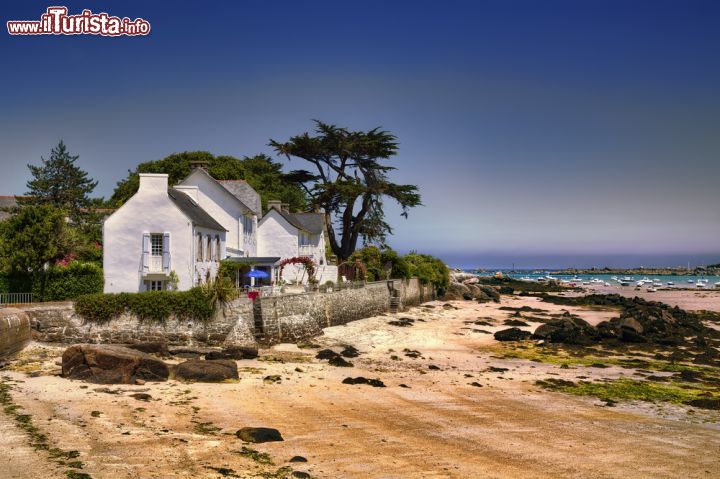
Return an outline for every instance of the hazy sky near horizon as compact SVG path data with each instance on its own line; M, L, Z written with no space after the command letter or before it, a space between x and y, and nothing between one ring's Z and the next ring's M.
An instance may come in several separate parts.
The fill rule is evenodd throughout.
M414 249L439 255L455 266L538 267L720 263L720 3L711 1L371 1L360 2L285 1L196 2L59 2L76 15L84 8L150 21L153 31L148 37L122 38L0 35L0 96L0 194L23 194L28 176L27 163L37 163L61 137L98 184L97 195L109 197L116 182L139 163L189 149L239 156L269 153L268 138L282 140L311 128L313 118L359 130L380 126L399 136L400 153L394 160L396 181L420 185L424 206L413 210L406 221L391 204L387 208L395 233L389 244L402 251ZM38 19L52 2L20 1L2 3L2 20ZM289 168L305 166L295 160Z

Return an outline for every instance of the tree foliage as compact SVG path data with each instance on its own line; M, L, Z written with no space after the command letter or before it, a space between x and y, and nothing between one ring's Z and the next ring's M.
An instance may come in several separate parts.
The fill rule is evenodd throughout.
M408 209L422 204L416 185L392 183L387 175L396 168L380 163L397 154L396 136L377 128L367 131L353 131L315 120L315 135L307 133L291 137L287 142L269 141L277 153L289 159L293 157L303 159L312 165L311 170L295 170L287 176L302 185L310 198L311 206L320 208L324 212L328 226L329 242L334 254L344 262L355 250L361 237L366 244L373 243L384 245L386 237L393 230L385 220L383 201L386 197L395 200L402 208L402 215L407 217Z
M14 215L7 220L0 223L0 240L2 244L0 250L4 264L10 271L38 274L42 272L46 264L51 264L60 259L71 250L71 242L64 211L48 204L40 205L30 205L19 208Z
M164 173L169 175L169 185L175 185L184 179L191 171L191 162L206 162L208 166L208 173L217 180L246 180L260 195L265 210L269 199L278 199L289 204L293 210L303 210L306 206L306 199L303 190L282 172L282 165L273 161L265 155L258 155L241 159L230 156L215 156L208 152L202 151L195 151L172 154L160 160L144 162L138 165L134 171L128 171L128 177L118 182L113 194L109 201L110 205L117 207L121 205L131 197L137 191L139 184L139 173Z
M78 167L75 163L79 156L70 154L62 139L57 146L51 149L51 153L48 160L41 158L41 166L27 165L33 178L27 182L27 197L23 200L25 204L37 204L50 205L65 210L73 219L77 219L91 204L90 195L98 183L89 177L87 173Z
M417 277L425 284L433 284L439 288L444 288L448 286L449 282L449 270L442 260L429 255L412 252L404 256L404 259L408 265L410 276Z
M357 261L361 261L365 265L366 271L366 275L365 279L369 281L377 281L391 278L396 279L403 279L411 277L407 262L395 251L389 248L381 248L371 245L355 251L348 260L348 264L353 264Z

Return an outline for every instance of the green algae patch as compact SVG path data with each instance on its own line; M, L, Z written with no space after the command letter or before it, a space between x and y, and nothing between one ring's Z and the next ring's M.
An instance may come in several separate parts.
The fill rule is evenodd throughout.
M718 409L711 406L720 402L720 394L711 392L708 388L700 386L695 387L682 383L659 383L623 378L598 382L581 381L575 382L560 379L550 378L543 380L538 380L535 384L545 389L580 396L589 396L596 397L607 402L614 402L622 400L631 400L651 402L666 402L678 404L690 405L707 409Z

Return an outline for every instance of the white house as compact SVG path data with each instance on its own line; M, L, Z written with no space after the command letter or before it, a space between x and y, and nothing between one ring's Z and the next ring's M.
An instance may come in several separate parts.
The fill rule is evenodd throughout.
M104 242L105 292L134 292L167 288L171 271L178 275L178 289L186 290L216 276L221 259L248 264L251 268L266 272L269 278L260 282L266 284L279 280L307 282L308 276L301 265L288 265L283 269L282 278L278 277L278 265L283 259L301 256L311 257L316 265L316 278L321 282L337 280L337 267L327 264L325 249L326 236L324 215L317 213L291 213L278 201L269 201L269 210L263 217L260 195L245 181L217 181L203 167L195 167L183 181L173 188L168 189L168 176L163 174L140 174L140 187L137 193L104 222ZM257 284L256 280L243 277L239 281Z
M278 201L268 201L268 210L259 222L258 229L258 255L266 257L279 257L283 259L303 256L311 258L316 266L316 278L322 283L337 280L337 267L326 263L326 236L324 215L320 213L291 213L287 206ZM302 266L298 265L287 265L282 272L282 280L307 282L307 277Z
M183 291L216 276L221 258L225 257L226 229L200 206L193 197L180 190L168 188L168 174L140 174L139 190L125 204L106 219L103 226L103 263L105 278L104 292L132 292L167 289L173 271L177 276L177 288Z

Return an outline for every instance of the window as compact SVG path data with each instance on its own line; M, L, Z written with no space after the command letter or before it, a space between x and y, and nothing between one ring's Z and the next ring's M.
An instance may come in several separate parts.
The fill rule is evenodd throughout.
M203 258L203 247L202 236L199 232L197 235L196 250L196 260L197 262L201 262Z
M212 236L208 235L206 237L206 249L204 257L205 257L205 261L210 261L211 259L212 242L211 237Z
M221 259L221 240L219 235L215 235L215 243L216 243L215 247L215 251L214 260L216 261L220 261Z
M163 234L151 234L151 256L163 256Z
M146 291L161 291L165 289L165 281L159 280L147 280L149 281L145 281L145 285Z
M243 215L243 230L245 235L251 235L253 232L253 220L252 216Z

